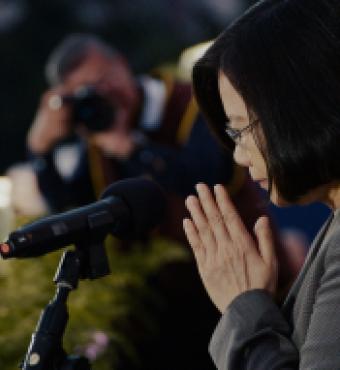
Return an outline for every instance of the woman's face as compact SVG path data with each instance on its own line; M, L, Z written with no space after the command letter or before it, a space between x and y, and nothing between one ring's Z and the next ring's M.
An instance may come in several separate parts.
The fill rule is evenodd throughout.
M268 190L268 173L266 163L253 135L252 130L260 130L260 123L255 123L251 130L247 130L243 132L239 140L235 142L234 157L235 161L241 166L248 168L251 178L263 188ZM251 123L245 102L232 85L230 81L223 72L219 72L219 91L226 115L229 119L228 126L232 128L232 129L241 130ZM275 184L273 184L270 199L274 204L282 206L288 204L279 196Z

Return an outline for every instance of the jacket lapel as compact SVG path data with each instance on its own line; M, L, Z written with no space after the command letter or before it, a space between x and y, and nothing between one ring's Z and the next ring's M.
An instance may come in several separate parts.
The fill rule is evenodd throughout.
M282 312L289 314L294 303L298 292L304 279L304 278L314 259L324 241L324 237L331 223L334 218L334 214L332 213L322 227L312 243L308 254L305 261L304 265L294 283L289 291L285 300L282 306Z

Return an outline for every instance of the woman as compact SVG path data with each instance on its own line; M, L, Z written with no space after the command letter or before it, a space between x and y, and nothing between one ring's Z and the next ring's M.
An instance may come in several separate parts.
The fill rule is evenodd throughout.
M221 370L258 369L340 369L340 216L340 6L338 0L265 0L259 2L220 36L193 69L193 83L199 105L208 118L214 132L228 145L233 141L235 162L247 167L252 178L268 191L272 202L281 206L322 201L334 211L315 239L303 268L281 308L273 300L276 285L277 265L271 231L266 217L260 217L254 227L255 239L248 233L223 187L216 185L213 194L203 183L197 186L198 196L190 196L186 202L192 218L184 220L184 228L198 264L198 269L206 289L212 300L223 315L210 343L210 351L217 368Z

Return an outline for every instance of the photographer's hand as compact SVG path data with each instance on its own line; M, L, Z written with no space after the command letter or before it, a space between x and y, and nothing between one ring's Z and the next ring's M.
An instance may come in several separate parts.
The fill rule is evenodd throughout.
M56 143L66 137L70 133L71 129L70 116L71 118L71 110L70 106L61 103L60 96L66 95L68 93L62 88L61 87L50 90L43 94L41 101L32 125L28 133L27 140L28 147L34 154L44 154L51 150Z
M106 156L113 157L120 159L127 159L131 154L135 148L135 142L131 133L123 130L117 130L111 129L113 130L93 134L91 139L93 142Z
M109 129L103 131L91 132L83 126L80 126L78 132L81 135L90 139L92 143L94 143L105 156L112 157L123 160L129 158L136 146L132 130L130 129L131 111L124 106L119 105L115 107L114 121Z
M249 234L230 199L224 187L220 185L215 186L215 198L211 193L208 187L202 183L197 185L198 196L189 196L185 202L192 218L184 220L184 229L189 242L193 250L198 266L199 272L205 287L210 297L221 313L223 313L232 300L242 293L254 289L265 289L273 295L276 289L277 275L277 263L274 251L273 240L267 217L260 217L255 224L254 229L257 241Z

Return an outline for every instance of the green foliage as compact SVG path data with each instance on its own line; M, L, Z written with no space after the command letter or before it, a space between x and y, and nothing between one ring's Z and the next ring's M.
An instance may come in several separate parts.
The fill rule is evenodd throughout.
M93 281L81 281L77 290L70 294L69 305L70 318L65 336L65 348L68 353L82 352L93 339L93 333L99 331L105 333L109 339L109 346L96 360L93 365L94 370L108 370L118 367L120 357L127 358L133 364L138 365L138 350L136 346L139 336L147 337L157 335L157 326L153 320L151 307L162 306L162 299L148 286L148 278L153 275L163 266L168 263L188 260L188 253L184 248L162 239L155 239L147 245L135 245L127 251L111 247L117 242L112 239L107 242L112 246L107 248L112 272L109 276ZM62 252L56 252L37 259L0 261L0 369L11 370L17 368L24 355L41 311L54 295L55 287L52 281Z

